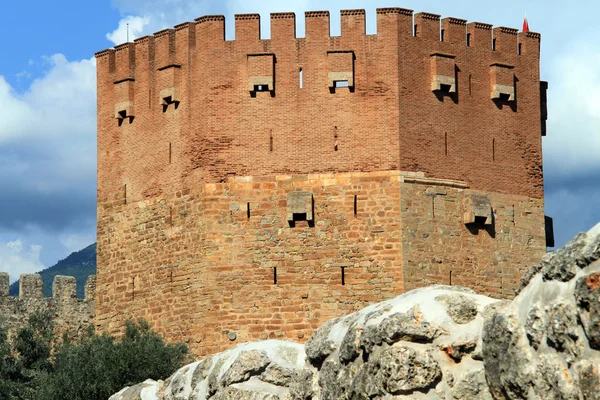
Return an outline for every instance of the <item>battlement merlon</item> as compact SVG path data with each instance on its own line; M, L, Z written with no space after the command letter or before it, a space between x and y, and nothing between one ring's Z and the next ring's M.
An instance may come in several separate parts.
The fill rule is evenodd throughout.
M52 289L52 299L59 301L71 301L77 298L76 294L77 284L75 277L71 276L64 276L58 275L54 277ZM19 281L19 294L18 298L25 299L31 298L36 299L43 299L43 282L40 274L21 274ZM85 286L85 301L95 300L95 285L96 279L95 275L90 275L87 280ZM9 297L10 281L9 273L0 272L0 297Z
M452 17L449 17L442 19L441 24L443 33L441 36L441 40L444 42L456 44L457 43L464 43L465 40L467 21L465 20Z
M392 39L389 30L393 29L394 36L408 39L413 36L432 43L442 41L454 44L468 43L469 48L491 49L495 38L495 52L514 55L518 53L518 43L522 56L531 56L539 59L539 46L541 34L532 32L519 32L515 29L503 27L492 28L492 25L479 22L468 23L462 19L450 17L441 19L440 15L425 12L415 13L413 25L413 11L400 8L378 8L377 13L377 35L381 40ZM134 77L136 58L142 57L141 62L151 62L156 58L157 64L182 63L187 61L197 43L203 47L219 47L225 43L225 17L221 15L212 15L198 18L193 22L187 22L136 40L132 43L125 43L96 53L98 74L109 73L113 82ZM260 14L239 14L235 16L236 42L258 45L262 42L296 39L296 14L289 12L271 14L271 40L263 40L260 36ZM307 11L305 14L306 40L323 41L330 38L330 13L326 11ZM342 37L356 38L358 44L361 38L366 37L365 10L341 10L340 15Z
M270 13L271 35L271 40L276 42L277 41L296 39L296 18L295 13L291 12L282 12L278 13Z

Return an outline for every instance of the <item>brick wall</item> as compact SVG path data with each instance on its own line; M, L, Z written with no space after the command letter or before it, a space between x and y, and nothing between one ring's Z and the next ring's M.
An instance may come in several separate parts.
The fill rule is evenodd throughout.
M377 35L365 35L363 12L342 12L342 36L329 37L329 12L309 12L306 16L306 38L296 38L294 14L273 14L271 40L260 40L258 15L236 17L236 41L224 41L224 18L205 17L97 54L98 88L98 195L101 202L110 201L126 190L128 200L136 201L193 187L198 181L223 182L230 176L262 176L290 174L393 170L420 171L449 179L462 179L477 189L542 198L541 117L539 69L539 35L502 28L492 31L491 25L444 18L444 41L440 41L439 15L415 14L417 36L413 36L413 12L401 9L379 9L377 16ZM507 102L490 98L496 81L514 88L515 101ZM432 91L432 82L437 75L454 80L455 93L447 95ZM272 90L261 92L249 91L256 78L268 73L271 66ZM341 73L352 73L351 88L331 88L331 77ZM444 68L432 69L432 59L445 58ZM165 106L164 95L173 95L170 103ZM497 43L492 52L492 32ZM471 36L466 47L467 31ZM303 82L300 89L300 68Z
M539 35L423 13L413 15L411 10L393 8L377 10L377 34L366 36L364 10L341 12L341 37L329 36L329 12L306 12L306 38L296 38L294 13L271 14L271 40L261 40L259 15L238 15L235 19L236 40L225 41L223 16L207 16L97 54L98 102L98 327L116 333L127 316L144 316L171 339L187 341L198 355L221 350L237 341L273 337L303 340L323 321L424 284L449 282L450 270L454 281L498 297L510 297L521 271L544 251L539 58ZM492 228L464 223L470 194L486 195L495 214ZM504 213L513 213L511 226ZM313 221L301 220L312 214Z

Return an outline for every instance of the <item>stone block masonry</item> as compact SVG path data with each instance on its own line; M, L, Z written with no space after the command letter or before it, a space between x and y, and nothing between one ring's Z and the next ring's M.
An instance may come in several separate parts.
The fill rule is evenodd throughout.
M118 334L126 317L143 316L171 340L187 341L198 355L220 351L238 341L272 338L305 339L321 322L431 282L463 284L496 297L512 297L521 272L545 251L541 141L545 116L545 86L539 80L539 34L450 18L398 8L377 9L377 34L366 35L364 10L341 11L341 37L330 37L329 11L305 13L306 37L297 38L294 13L271 14L271 40L261 39L259 15L236 15L234 41L225 40L225 18L211 15L97 53L98 106L98 328Z
M31 313L38 311L49 311L54 318L56 338L61 338L65 334L71 338L77 338L84 334L90 326L94 326L96 281L95 276L89 276L85 286L85 299L78 299L76 295L76 279L71 276L55 276L53 284L53 297L44 298L42 292L42 277L38 274L22 274L19 281L19 296L9 296L9 274L0 272L0 320L8 326L9 332L14 333L19 328L25 326Z
M322 321L352 312L369 304L391 298L407 290L436 282L469 286L496 297L513 297L523 269L544 253L544 221L540 199L497 193L487 193L494 208L494 224L468 226L462 223L468 197L474 193L464 182L426 178L422 173L386 171L367 173L286 175L271 177L234 177L223 183L204 184L192 190L125 205L108 206L99 213L99 245L98 262L106 279L99 285L97 325L117 335L126 317L144 317L170 339L187 342L197 354L210 354L241 342L271 338L305 340Z

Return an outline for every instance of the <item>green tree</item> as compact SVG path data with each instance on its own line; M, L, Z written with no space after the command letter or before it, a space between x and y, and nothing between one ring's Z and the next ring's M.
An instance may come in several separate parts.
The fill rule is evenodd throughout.
M23 375L21 367L13 353L8 337L8 330L3 320L0 324L0 399L19 399L19 391L27 381L26 377Z
M90 335L76 344L66 342L59 346L54 357L54 370L46 376L37 395L39 400L51 400L65 398L76 400L104 400L124 387L141 382L147 379L165 379L189 360L187 345L181 344L166 344L162 336L153 331L145 320L139 320L137 324L130 321L126 323L125 335L120 342L108 335Z
M148 379L165 379L190 360L187 346L183 344L167 344L162 336L153 331L147 322L141 319L136 323L127 320L124 337L120 341L107 334L97 335L91 330L82 338L76 342L68 340L66 335L58 345L54 336L54 326L51 314L42 311L31 314L27 325L16 332L14 338L10 340L5 324L0 323L0 400L54 400L59 399L82 400L104 400L124 387L138 383Z

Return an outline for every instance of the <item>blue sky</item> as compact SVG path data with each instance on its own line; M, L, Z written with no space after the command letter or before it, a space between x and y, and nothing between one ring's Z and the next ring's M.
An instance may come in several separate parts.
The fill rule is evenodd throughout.
M375 33L375 8L396 6L494 24L520 28L526 11L532 30L542 33L542 79L550 82L548 135L544 140L544 163L546 198L546 214L554 217L557 245L562 245L578 232L587 230L600 220L600 49L597 43L600 33L597 16L600 11L600 3L591 0L566 2L553 0L505 0L501 3L464 0L337 1L319 0L286 1L226 0L222 1L194 0L53 0L4 3L0 21L6 36L0 43L0 236L0 271L10 272L13 281L21 273L38 271L95 241L96 132L95 117L95 66L94 53L124 41L128 22L132 39L208 14L225 14L227 39L233 39L233 14L255 12L261 13L263 38L270 37L268 13L278 11L295 11L297 16L298 36L303 36L303 12L309 10L331 10L333 35L339 34L339 9L366 8L368 33Z

